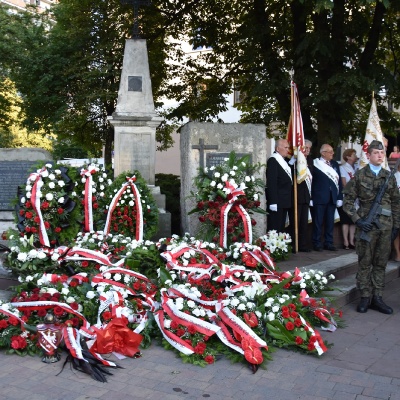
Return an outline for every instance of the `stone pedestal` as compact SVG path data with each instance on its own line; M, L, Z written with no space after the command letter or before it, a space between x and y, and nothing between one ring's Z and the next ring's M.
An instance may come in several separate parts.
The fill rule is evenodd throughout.
M225 124L190 122L181 128L180 146L181 152L181 197L182 232L188 232L194 236L198 233L200 225L197 214L187 215L196 205L195 199L189 195L196 190L193 183L200 166L209 167L211 163L218 163L228 156L231 151L235 151L237 155L250 155L253 164L259 163L263 164L257 177L265 181L265 164L267 157L265 126L260 124L249 124L229 123ZM266 215L254 213L253 218L257 221L257 225L253 228L253 239L266 233ZM263 192L261 198L261 208L265 209L265 195Z
M125 47L123 65L116 109L112 116L109 120L115 131L114 148L114 173L115 177L126 171L138 170L152 190L160 211L158 237L169 236L171 228L170 215L165 209L165 196L161 195L159 188L154 187L155 179L155 161L156 143L155 136L156 128L164 120L155 113L148 60L146 41L142 39L127 39Z

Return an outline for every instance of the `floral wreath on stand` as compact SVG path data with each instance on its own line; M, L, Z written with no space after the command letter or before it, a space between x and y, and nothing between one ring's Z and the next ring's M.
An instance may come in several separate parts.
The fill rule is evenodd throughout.
M139 241L145 239L149 239L156 233L158 225L158 208L145 180L143 179L138 171L132 172L124 172L118 176L110 186L106 189L104 198L101 201L103 212L106 217L104 224L99 228L103 230L105 235L118 233L123 235L132 237Z
M231 152L222 164L201 170L195 180L197 192L192 194L196 201L196 207L189 214L198 213L201 224L199 236L210 242L219 242L221 247L227 247L230 242L252 242L252 227L256 225L256 221L251 216L254 212L265 214L265 210L260 208L260 199L264 185L262 180L253 176L260 169L261 165L250 165L248 156L237 159L235 152Z

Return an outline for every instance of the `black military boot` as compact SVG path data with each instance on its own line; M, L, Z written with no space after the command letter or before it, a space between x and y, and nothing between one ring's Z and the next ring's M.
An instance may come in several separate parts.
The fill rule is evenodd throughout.
M369 305L370 301L370 298L368 297L361 297L361 299L359 304L357 307L357 312L364 313L366 313L368 310Z
M391 314L393 313L393 309L384 303L381 296L376 296L375 294L372 298L372 300L369 308L380 312L386 314Z

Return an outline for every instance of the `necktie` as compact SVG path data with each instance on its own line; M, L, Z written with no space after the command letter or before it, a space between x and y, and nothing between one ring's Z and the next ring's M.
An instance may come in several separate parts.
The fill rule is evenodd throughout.
M330 162L327 160L325 161L328 166L331 166Z

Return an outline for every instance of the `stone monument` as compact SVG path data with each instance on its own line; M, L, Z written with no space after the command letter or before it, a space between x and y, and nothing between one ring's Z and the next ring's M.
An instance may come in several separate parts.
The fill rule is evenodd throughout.
M48 151L38 148L1 148L0 151L0 235L9 228L16 228L14 221L14 208L12 201L17 197L17 189L20 185L25 186L29 175L39 161L52 161L52 156Z
M196 205L195 200L189 196L194 189L193 181L198 172L199 167L207 167L220 164L233 150L239 156L249 155L253 164L259 163L263 164L258 176L265 182L265 167L267 156L267 144L265 126L260 124L218 123L211 123L189 122L181 128L180 148L181 152L181 200L182 232L188 232L193 235L197 233L200 223L196 214L187 215ZM258 222L253 229L253 238L266 234L266 215L254 213L252 217ZM261 201L261 208L265 209L265 194L263 191Z
M114 177L125 171L131 171L138 170L147 182L157 203L160 212L158 237L170 236L170 214L165 211L165 196L161 194L160 188L155 186L155 177L156 129L164 119L156 114L153 100L146 40L139 38L137 22L137 7L148 2L137 0L125 0L121 3L134 5L135 19L133 30L132 39L127 39L125 44L123 64L116 108L109 121L114 128Z

